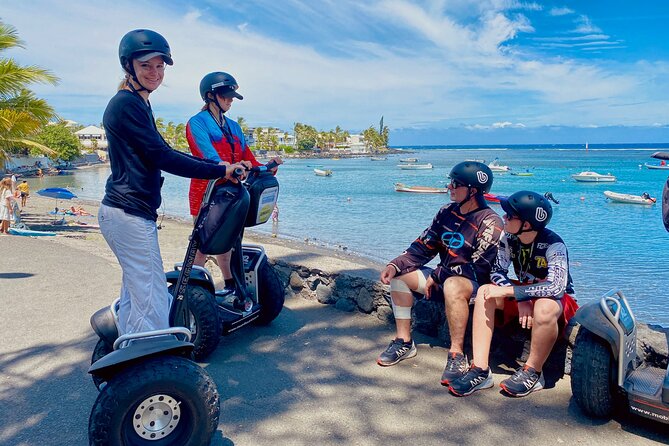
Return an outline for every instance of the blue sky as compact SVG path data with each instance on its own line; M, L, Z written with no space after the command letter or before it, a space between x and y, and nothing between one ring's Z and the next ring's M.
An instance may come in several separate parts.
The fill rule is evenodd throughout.
M156 115L182 123L199 109L198 81L209 71L226 71L236 76L245 99L234 103L230 116L244 116L250 124L291 129L294 122L308 123L324 130L339 125L355 132L378 123L381 116L391 129L391 145L432 144L476 144L614 142L669 142L669 1L573 1L447 0L420 1L386 0L361 2L348 0L246 0L173 2L153 0L103 2L95 0L80 1L0 0L0 19L16 27L27 48L6 53L21 63L47 67L62 79L57 87L35 85L34 90L53 104L62 117L86 124L99 123L105 106L122 75L117 60L118 39L128 30L143 27L162 32L172 46L175 65L167 70L164 86L151 96Z

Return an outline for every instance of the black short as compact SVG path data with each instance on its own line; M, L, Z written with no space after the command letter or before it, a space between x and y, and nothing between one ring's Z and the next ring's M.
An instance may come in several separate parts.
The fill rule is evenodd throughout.
M20 195L22 197L26 197L28 194L25 192L21 192Z

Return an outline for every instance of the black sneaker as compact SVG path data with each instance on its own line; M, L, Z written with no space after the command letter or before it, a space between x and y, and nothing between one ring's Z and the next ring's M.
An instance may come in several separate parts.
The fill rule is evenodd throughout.
M469 363L467 357L462 353L453 353L449 352L447 362L441 378L441 385L447 386L451 380L457 379L463 376L469 368Z
M411 358L416 356L417 350L413 341L408 342L404 342L404 339L400 338L396 338L390 343L388 347L377 359L377 364L381 366L391 366L396 364L405 359Z
M540 390L544 388L545 382L542 373L537 371L533 368L526 365L517 370L512 377L505 379L500 383L500 387L509 395L515 397L522 397L527 395L534 391Z
M492 375L489 368L485 370L473 365L464 375L459 378L451 380L449 385L449 389L455 396L467 396L476 391L492 387L494 383Z

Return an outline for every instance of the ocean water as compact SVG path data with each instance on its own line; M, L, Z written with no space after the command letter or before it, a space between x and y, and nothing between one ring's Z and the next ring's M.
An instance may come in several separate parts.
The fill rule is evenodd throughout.
M561 203L554 206L554 216L549 226L562 236L568 246L571 270L579 302L588 302L612 288L624 290L639 321L669 326L669 276L666 265L669 258L669 235L661 223L661 205L643 206L607 202L603 194L605 190L635 194L647 192L659 200L668 171L646 169L642 163L658 163L648 156L663 147L590 147L587 152L583 147L557 146L523 146L503 148L411 148L412 154L390 156L384 161L372 161L368 158L352 159L287 160L280 169L279 224L269 223L253 229L262 232L276 232L279 237L301 240L385 262L400 254L431 222L438 209L449 201L448 194L416 194L394 192L393 183L400 182L410 185L445 187L449 170L456 163L466 159L492 160L498 158L500 164L509 165L513 172L531 171L534 176L524 177L505 174L495 176L492 192L507 195L523 189L552 193ZM68 187L81 198L101 200L109 167L78 170L74 175L31 180L32 191L44 187ZM188 217L187 193L189 180L167 174L163 190L163 212L172 216ZM569 175L587 170L614 174L619 181L613 183L592 184L575 182ZM433 163L434 169L413 171L398 169L399 159L411 156L418 158L420 163ZM316 177L312 169L317 166L334 171L331 177ZM500 214L502 208L492 205Z

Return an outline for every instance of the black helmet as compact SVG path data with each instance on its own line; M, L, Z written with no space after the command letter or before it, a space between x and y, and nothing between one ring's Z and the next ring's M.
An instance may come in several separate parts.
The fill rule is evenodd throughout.
M553 213L551 204L543 195L530 191L519 191L504 199L500 200L501 207L507 214L518 217L523 221L527 221L531 226L533 230L540 230L546 227L551 219Z
M449 178L468 187L475 187L481 195L490 191L493 181L493 174L491 170L486 164L474 161L466 161L455 165L450 171Z
M127 65L132 59L140 57L145 60L157 56L162 56L163 60L169 65L173 65L169 44L163 36L154 31L143 29L138 29L129 32L122 38L119 47L119 58L121 65L125 70Z
M239 87L237 82L233 76L224 72L212 72L203 77L200 83L200 95L205 102L208 102L207 93L211 92L216 94L217 93L223 97L233 97L239 99L243 99L243 96L236 92Z

